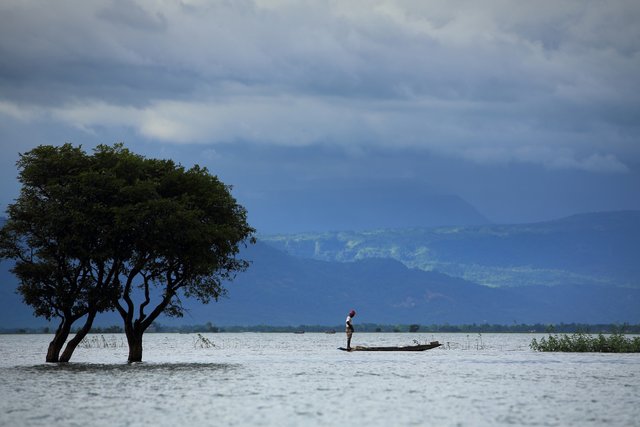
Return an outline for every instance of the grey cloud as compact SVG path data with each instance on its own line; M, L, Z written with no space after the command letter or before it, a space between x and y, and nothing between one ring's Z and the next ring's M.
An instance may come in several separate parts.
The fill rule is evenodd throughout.
M148 31L165 31L167 28L167 21L164 15L160 12L150 13L145 10L138 4L132 0L112 0L110 4L97 12L96 16L113 24L130 28L135 30Z
M42 115L82 129L125 126L150 140L209 143L230 142L254 139L269 144L312 144L414 146L479 162L532 162L548 166L609 171L625 171L621 159L640 159L635 143L640 133L636 124L640 120L639 31L636 24L640 9L636 2L621 0L609 2L567 0L516 5L502 2L378 1L293 1L271 2L254 1L161 3L126 0L86 2L68 0L57 3L57 14L47 11L48 2L34 1L0 5L0 100L11 114L32 120L39 108L47 110Z
M479 22L486 27L473 28L474 20L464 20L464 7L459 17L454 14L444 24L434 25L427 19L434 9L421 11L425 18L413 16L416 7L407 7L402 16L393 20L393 14L364 8L345 17L323 2L263 10L249 2L220 3L199 9L199 14L185 14L181 8L168 5L162 10L149 2L146 9L130 1L121 0L97 6L94 13L84 5L71 13L77 2L67 2L68 18L49 21L39 18L36 10L25 10L16 18L29 21L43 37L51 40L46 52L39 51L37 41L14 47L37 63L39 52L44 54L43 59L70 65L95 62L96 67L111 71L112 78L104 81L106 86L114 85L135 67L153 67L187 73L186 77L205 76L215 86L218 81L237 81L245 84L272 85L288 91L331 93L353 96L405 97L415 95L483 100L495 93L501 99L507 91L510 99L525 95L527 89L539 90L543 82L551 90L564 71L554 69L554 60L542 61L536 57L545 53L516 30L517 26L500 29L501 22ZM161 33L147 34L116 30L110 25L100 24L104 20L133 30L162 29ZM552 25L561 28L564 22L558 18L550 24L543 22L539 26ZM495 12L491 20L500 21L508 14ZM197 78L193 85L204 86Z

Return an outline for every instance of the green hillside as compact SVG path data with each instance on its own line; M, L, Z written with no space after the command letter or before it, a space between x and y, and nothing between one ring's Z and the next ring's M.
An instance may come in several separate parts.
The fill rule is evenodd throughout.
M299 257L345 262L369 258L393 258L408 266L429 271L436 270L446 274L489 286L568 285L610 285L640 287L640 265L637 261L640 254L640 211L625 211L577 215L553 221L528 224L379 230L363 232L339 232L262 236L261 241Z

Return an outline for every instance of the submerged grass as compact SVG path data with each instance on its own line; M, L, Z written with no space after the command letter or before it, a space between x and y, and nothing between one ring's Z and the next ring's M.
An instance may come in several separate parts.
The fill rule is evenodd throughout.
M194 348L211 348L215 347L215 344L210 340L199 333L198 332L197 337L194 341Z
M120 337L119 339L113 336L106 338L102 335L98 336L85 337L78 345L78 347L87 349L94 348L124 348L125 344L124 340Z
M595 352L618 353L636 353L640 352L640 337L627 337L621 333L617 333L606 336L602 334L595 336L583 333L573 333L575 334L550 335L546 338L541 338L539 342L534 338L530 344L530 348L535 351L552 352Z

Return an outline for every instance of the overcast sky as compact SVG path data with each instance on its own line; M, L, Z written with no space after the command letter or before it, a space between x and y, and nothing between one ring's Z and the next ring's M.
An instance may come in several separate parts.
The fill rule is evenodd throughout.
M4 0L0 4L0 204L3 209L18 195L15 164L19 154L37 145L70 142L90 148L99 143L123 142L132 150L150 157L171 157L187 166L201 163L234 187L234 194L249 210L250 218L262 233L348 227L339 219L354 213L371 216L368 226L418 226L420 215L428 216L431 195L459 196L492 222L522 222L544 220L582 212L640 208L640 3L636 0L471 1L235 0L136 1L132 0L58 1Z

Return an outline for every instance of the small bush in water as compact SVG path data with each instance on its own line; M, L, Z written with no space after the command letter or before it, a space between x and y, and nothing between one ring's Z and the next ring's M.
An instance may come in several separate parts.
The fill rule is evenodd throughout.
M194 348L211 348L215 347L215 344L210 340L199 333L198 333L196 338L194 342Z
M613 334L605 337L602 333L595 337L591 335L582 333L575 333L571 335L566 334L560 335L550 335L546 338L541 338L539 342L534 338L530 344L530 348L535 351L556 352L599 352L622 353L631 353L640 352L640 337L627 338L624 334L620 333Z
M125 344L122 338L118 339L112 336L108 339L103 335L98 336L85 337L78 345L79 347L88 349L93 348L124 348Z

